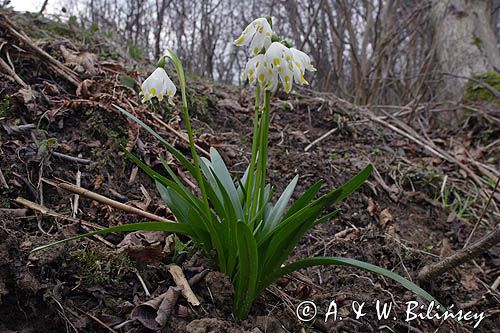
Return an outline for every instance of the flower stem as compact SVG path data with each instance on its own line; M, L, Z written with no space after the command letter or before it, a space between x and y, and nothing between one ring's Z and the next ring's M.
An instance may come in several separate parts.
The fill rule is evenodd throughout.
M257 195L254 192L254 182L255 164L256 162L260 138L259 131L259 124L260 102L260 94L261 92L260 85L257 84L256 91L255 106L253 128L253 137L251 159L245 184L246 192L247 193L245 206L246 210L246 216L248 224L254 218L250 213L251 199L253 195ZM250 226L250 229L253 230L253 226Z
M192 131L187 102L185 77L182 65L176 54L168 48L167 50L167 56L173 63L178 74L182 98L182 111L183 111L187 129L190 149L192 155L195 172L194 176L199 186L205 209L206 219L204 222L208 230L217 253L217 260L219 268L225 273L227 269L227 265L226 258L221 240L217 232L216 227L217 222L213 216L212 212L211 212L206 191L204 179L200 167L198 154L197 154Z
M259 201L259 207L263 207L264 203L265 188L266 180L267 156L268 147L269 125L270 101L271 92L266 90L264 94L264 108L262 118L262 125L261 140L260 159L261 179Z

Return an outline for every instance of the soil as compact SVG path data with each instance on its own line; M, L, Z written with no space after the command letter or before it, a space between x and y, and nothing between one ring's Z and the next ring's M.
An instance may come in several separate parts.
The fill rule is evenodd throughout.
M145 121L179 149L188 154L188 146L151 116L155 114L177 129L184 129L180 114L180 101L166 113L142 104L130 80L138 82L152 69L114 54L97 42L90 48L81 39L70 40L47 28L52 23L41 20L35 32L26 31L46 51L64 64L60 44L70 50L95 54L97 59L91 66L95 71L66 64L79 73L82 83L76 87L46 67L35 54L21 54L12 47L8 48L17 73L32 89L27 91L4 76L0 77L0 167L8 187L0 186L0 332L143 332L148 331L139 321L129 320L133 307L165 292L175 284L167 270L167 264L179 264L188 279L204 271L206 275L192 288L202 304L194 308L181 296L163 332L488 332L500 331L500 294L493 286L499 275L499 247L494 248L474 260L444 274L423 286L443 304L475 313L485 312L485 319L474 329L474 321L459 324L451 320L419 319L405 322L406 301L419 301L416 296L394 282L360 270L341 267L314 267L280 280L257 299L248 318L240 323L232 316L232 290L228 279L217 272L212 262L190 245L181 250L170 251L171 237L139 235L133 250L124 245L124 233L61 244L43 252L29 253L36 246L85 232L89 225L62 217L72 215L75 195L46 184L42 179L59 179L75 183L79 172L81 187L163 216L172 217L159 196L151 179L125 158L121 147L126 147L157 171L162 170L158 155L171 157L153 138L113 109L111 103L120 105ZM312 256L341 256L358 259L390 269L412 280L424 266L463 247L480 215L480 202L450 207L454 196L473 196L474 190L467 192L468 180L456 167L432 155L409 140L371 122L356 110L343 107L334 96L298 88L291 96L280 93L273 97L270 136L269 180L279 195L296 173L300 175L295 198L320 178L326 180L323 191L340 185L370 162L375 166L381 177L371 178L363 187L340 204L340 214L332 220L315 228L300 243L290 260ZM253 110L252 89L235 87L192 78L188 81L190 110L199 144L204 148L217 147L235 176L241 174L249 160ZM476 113L471 113L460 129L428 130L426 134L452 153L464 148L479 150L498 139L500 130ZM140 221L142 219L80 196L78 200L77 219L105 227ZM297 319L295 309L302 301L314 301L319 314L314 321L302 322ZM38 203L57 213L53 216L29 209L13 201L19 197ZM482 151L481 161L499 170L498 147ZM487 214L474 233L473 241L488 232L496 216ZM394 318L378 320L376 300L392 306ZM448 186L455 189L445 200L439 196L444 174L449 175ZM339 320L324 320L332 300L337 303ZM35 18L10 14L20 27L26 29ZM351 305L364 302L366 315L357 319ZM333 128L339 129L306 151L304 147ZM170 163L183 179L187 177L174 160ZM83 162L62 157L56 153L88 160Z

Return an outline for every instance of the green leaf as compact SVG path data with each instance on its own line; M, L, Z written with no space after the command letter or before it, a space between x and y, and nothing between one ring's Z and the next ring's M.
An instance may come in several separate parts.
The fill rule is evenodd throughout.
M192 203L202 217L207 215L204 209L204 206L200 199L190 192L185 187L168 165L164 159L160 155L160 159L172 178L176 181L174 182L155 171L148 166L133 154L125 149L123 149L127 157L133 161L145 172L152 178L166 187L171 187L180 195L185 199Z
M186 199L171 187L166 187L158 181L156 181L157 188L162 198L165 202L167 206L173 213L178 221L182 224L187 224L191 225L193 231L192 238L198 242L207 252L210 252L210 247L212 246L211 235L207 226L206 218L202 212L191 202Z
M64 243L66 242L96 235L103 235L108 234L113 232L136 231L161 231L185 234L192 237L193 233L193 229L190 225L186 224L175 223L169 222L142 222L138 223L128 224L117 226L111 227L104 229L68 238L54 242L41 246L34 248L31 252L39 251L58 244Z
M258 257L257 246L251 230L249 228L246 223L239 221L236 226L237 230L236 237L239 262L238 265L239 270L235 278L235 304L234 304L236 316L240 319L244 319L248 313L254 300L257 280Z
M237 191L233 181L229 172L222 158L215 148L211 147L210 152L212 163L212 168L216 176L229 196L235 212L239 220L244 220L244 215L243 210L240 203L240 199Z
M124 75L125 76L120 76L119 80L122 85L126 86L135 90L137 86L137 84L135 80L132 77Z
M310 202L319 191L324 182L324 180L319 180L313 185L298 199L294 202L283 218L285 219L290 216L292 215L310 203Z
M336 257L318 257L312 258L303 259L287 265L269 276L266 282L268 284L283 276L300 269L307 267L321 265L329 265L346 266L360 268L389 278L397 282L412 292L430 302L434 301L437 304L441 305L435 298L416 284L397 274L384 268L358 260L348 258Z
M192 175L196 175L196 170L193 164L191 164L183 154L164 139L157 133L151 128L139 119L133 115L122 108L114 104L112 104L115 108L134 121L142 127L147 131L154 137L161 142L172 155L179 160L179 161Z
M288 185L285 189L275 205L271 210L268 217L265 220L264 228L266 231L271 229L275 227L281 219L295 188L299 178L297 174Z
M262 259L261 270L258 276L262 276L277 269L288 257L305 233L317 224L316 218L327 208L354 191L361 186L371 173L372 168L369 164L367 167L339 188L328 193L304 207L294 214L284 220L269 232L258 239L259 253Z

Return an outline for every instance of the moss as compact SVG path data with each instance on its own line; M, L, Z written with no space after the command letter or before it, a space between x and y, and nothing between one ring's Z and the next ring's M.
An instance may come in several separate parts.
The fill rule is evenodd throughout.
M479 36L474 36L473 39L472 44L479 48L481 48L482 42L481 38L477 37Z
M5 96L0 102L0 117L6 117L10 113L12 105L11 104L10 98L7 96Z
M500 100L495 97L492 92L484 87L484 86L472 81L469 81L466 86L466 91L464 97L464 102L479 102L481 101L494 102L500 105ZM500 91L500 74L496 73L493 71L487 71L489 72L475 74L472 76L473 78L484 82L491 86L496 90Z
M123 253L118 253L114 252L94 246L87 249L78 249L71 252L69 254L79 262L79 267L78 274L84 283L91 285L106 285L117 286L121 284L125 275L129 272L133 270L133 266L129 258Z
M213 103L209 96L205 95L201 95L197 94L194 90L187 89L186 94L187 101L190 112L191 115L196 115L197 119L208 124L209 126L213 126L213 120L210 115L209 108Z

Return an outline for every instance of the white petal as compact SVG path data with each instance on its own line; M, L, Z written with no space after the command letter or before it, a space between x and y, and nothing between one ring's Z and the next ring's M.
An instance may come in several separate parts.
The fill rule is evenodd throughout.
M293 56L294 61L298 63L302 73L306 70L312 71L316 71L316 70L312 64L309 56L303 52L299 50L294 48L290 48L290 50Z
M259 53L264 46L265 42L265 36L263 33L257 32L256 32L252 41L250 45L250 48L253 54L256 55Z
M243 46L248 45L251 41L256 31L256 29L252 21L245 29L239 38L234 41L235 45L239 46Z
M141 93L143 96L142 102L148 101L154 97L161 101L168 91L172 92L172 96L174 95L176 90L175 86L168 76L164 69L159 67L144 81L141 87Z

